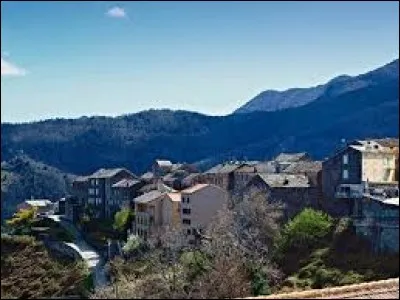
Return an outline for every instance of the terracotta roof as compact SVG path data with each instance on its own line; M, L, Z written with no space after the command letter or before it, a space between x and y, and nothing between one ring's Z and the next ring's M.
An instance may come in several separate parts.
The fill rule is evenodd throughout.
M172 201L175 202L181 202L181 194L179 193L167 193L168 198Z
M197 184L193 186L183 190L180 192L183 193L188 194L193 193L208 186L210 186L210 184Z

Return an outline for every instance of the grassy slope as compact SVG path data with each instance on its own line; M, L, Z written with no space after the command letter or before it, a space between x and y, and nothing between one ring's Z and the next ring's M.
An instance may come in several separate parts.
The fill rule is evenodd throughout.
M71 295L79 295L84 296L85 292L84 284L85 286L86 271L82 264L78 263L63 262L57 261L49 255L44 246L40 243L35 241L32 237L26 236L1 236L1 292L2 298L32 298Z

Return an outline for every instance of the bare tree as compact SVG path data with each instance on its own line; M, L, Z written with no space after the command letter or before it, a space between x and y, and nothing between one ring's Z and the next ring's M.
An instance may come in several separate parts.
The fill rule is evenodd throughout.
M201 236L201 243L191 248L185 247L185 237L181 231L168 228L164 228L155 233L155 237L150 254L146 259L146 265L147 271L140 276L119 283L119 298L158 298L203 298L237 298L250 296L252 292L250 267L255 265L262 267L270 282L279 280L280 272L270 263L271 249L274 239L279 230L279 220L281 216L282 206L268 203L264 195L258 194L236 203L233 209L225 209L219 212L212 223L206 229L205 236ZM199 264L204 264L198 268L193 268L193 264L188 265L182 262L181 257L182 252L195 254L197 253L204 258ZM110 291L101 296L107 295L113 297ZM192 255L192 259L196 259L196 255Z

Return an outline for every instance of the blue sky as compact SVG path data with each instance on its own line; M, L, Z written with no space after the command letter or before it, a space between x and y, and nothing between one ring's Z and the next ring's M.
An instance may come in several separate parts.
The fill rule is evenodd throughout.
M1 1L1 48L2 54L1 101L1 122L21 122L58 117L77 117L85 115L101 115L114 116L154 108L184 109L212 115L227 115L263 90L270 89L282 90L294 87L307 87L323 83L340 74L356 75L374 69L399 57L399 2L147 2L13 2Z

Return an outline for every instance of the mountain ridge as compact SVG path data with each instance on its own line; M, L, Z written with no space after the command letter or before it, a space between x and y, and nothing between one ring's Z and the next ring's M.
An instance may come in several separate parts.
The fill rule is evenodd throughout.
M362 87L369 84L373 84L376 79L382 76L390 76L399 72L399 59L397 58L390 62L369 72L363 73L355 76L341 75L335 77L324 84L320 84L315 86L302 88L290 88L282 91L276 90L267 90L260 93L233 112L233 114L246 113L257 111L274 111L307 105L327 93L331 95L345 92L358 87ZM348 86L343 87L344 83Z

